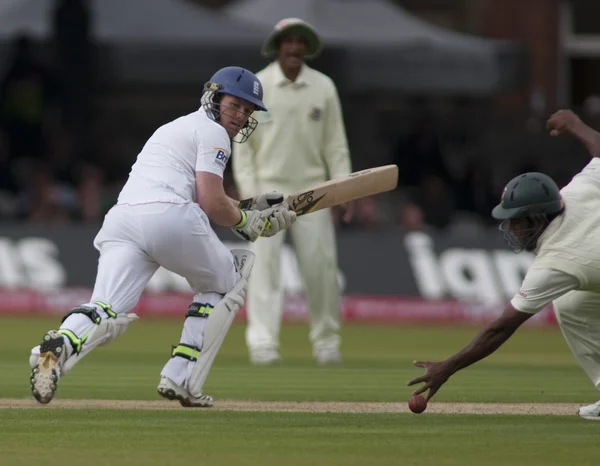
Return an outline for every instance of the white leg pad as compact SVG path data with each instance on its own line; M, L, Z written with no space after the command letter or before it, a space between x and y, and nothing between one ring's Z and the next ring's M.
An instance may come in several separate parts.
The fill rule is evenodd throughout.
M101 323L95 327L90 335L83 345L79 354L72 354L61 367L61 376L66 375L79 361L96 347L105 345L114 340L124 333L130 324L139 318L134 312L128 314L121 314L114 318L108 318L102 319ZM39 358L39 346L32 349L30 360L30 366L35 367Z
M253 253L247 250L235 249L232 253L241 276L240 280L235 285L214 308L207 320L204 336L204 342L199 356L193 367L188 383L188 390L193 397L201 397L203 386L215 358L237 313L244 303L250 273L254 263L255 257Z

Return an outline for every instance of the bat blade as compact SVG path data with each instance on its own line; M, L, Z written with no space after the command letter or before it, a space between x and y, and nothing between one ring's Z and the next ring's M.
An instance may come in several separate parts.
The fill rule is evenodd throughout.
M286 200L291 210L295 211L297 215L303 215L323 209L335 206L361 198L381 193L395 189L398 181L398 167L394 165L386 165L355 172L344 177L327 181L308 189L289 195Z

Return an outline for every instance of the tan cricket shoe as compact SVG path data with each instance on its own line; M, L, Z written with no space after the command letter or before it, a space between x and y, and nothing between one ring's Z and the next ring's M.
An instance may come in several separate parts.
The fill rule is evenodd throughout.
M30 380L32 394L39 403L46 404L52 400L56 392L61 371L61 367L67 357L67 348L62 334L55 330L51 330L45 334L39 348L39 356L32 370Z
M206 395L202 395L199 397L195 397L190 394L187 389L177 384L168 378L162 376L160 382L157 388L157 392L163 397L169 400L178 400L183 407L193 407L208 408L213 406L214 402L213 397Z

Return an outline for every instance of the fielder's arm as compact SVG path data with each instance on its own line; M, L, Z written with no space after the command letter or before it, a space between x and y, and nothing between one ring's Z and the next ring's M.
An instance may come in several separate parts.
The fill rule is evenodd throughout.
M592 157L600 157L600 133L599 133L584 123L575 113L570 110L559 110L550 117L547 123L547 127L551 136L558 136L569 133L576 137L586 148Z
M579 288L579 282L576 277L558 270L531 267L521 286L520 292L514 296L502 315L498 319L484 327L470 343L463 349L443 362L416 362L415 365L426 369L425 375L411 380L408 385L412 385L424 382L423 386L416 390L414 394L419 394L429 390L428 401L454 373L488 356L497 350L526 321L550 303L571 291Z
M409 386L425 382L423 386L415 390L414 394L420 394L428 390L427 400L433 397L442 385L456 372L492 354L506 342L523 323L534 315L516 310L510 303L498 319L484 327L468 345L459 352L442 362L416 361L414 366L425 368L426 372L423 376L414 379L409 382Z
M453 373L470 365L490 355L503 345L522 324L534 315L516 310L510 303L500 317L482 329L475 337L465 348L446 360L446 362Z
M600 157L600 133L599 133L578 119L577 123L576 123L572 129L572 133L577 139L581 141L588 151L592 157Z

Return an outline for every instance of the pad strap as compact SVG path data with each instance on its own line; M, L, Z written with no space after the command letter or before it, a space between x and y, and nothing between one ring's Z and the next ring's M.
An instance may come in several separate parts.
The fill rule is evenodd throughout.
M83 337L79 338L75 333L68 329L59 329L58 332L63 335L68 339L75 354L79 354L81 351L83 345L87 340L91 332L91 330L86 333Z
M83 314L91 320L94 325L99 325L103 319L94 307L86 306L81 306L70 310L70 311L65 314L61 322L62 325L69 316L76 314ZM59 333L65 336L69 341L75 354L79 354L81 352L83 344L85 343L93 329L92 329L80 338L73 332L67 329L59 329ZM101 302L97 301L93 303L97 305L107 314L108 318L116 318L117 314L113 312L111 306Z
M93 323L98 325L102 319L101 317L94 307L86 306L79 306L81 307L74 308L65 314L61 322L62 324L71 314L82 314L88 317ZM117 314L113 311L111 305L97 301L93 303L97 305L107 314L108 318L116 318Z
M61 324L70 316L74 314L82 314L89 318L93 323L98 325L102 319L98 312L92 307L82 306L70 310L70 311L65 314L61 322Z
M186 317L196 317L207 318L211 313L214 308L211 304L205 303L192 303L188 308L186 315Z
M112 306L109 304L104 303L99 301L95 301L94 304L98 305L107 315L110 318L116 318L117 314L112 310Z
M193 362L197 361L197 359L200 355L201 349L195 346L180 343L176 346L172 346L172 350L171 357L173 358L178 356Z

